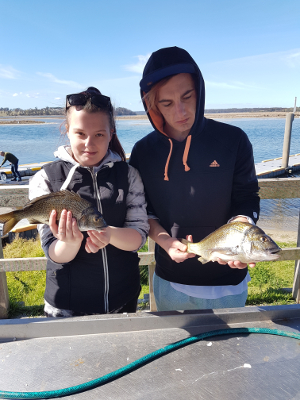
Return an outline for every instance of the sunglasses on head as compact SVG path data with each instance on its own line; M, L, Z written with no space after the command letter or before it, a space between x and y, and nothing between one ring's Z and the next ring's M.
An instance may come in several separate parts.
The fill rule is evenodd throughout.
M103 94L95 94L88 92L84 92L86 93L71 94L66 96L66 109L71 106L83 106L87 103L88 99L90 99L92 104L100 108L107 108L111 111L112 107L110 99L110 97L102 95Z

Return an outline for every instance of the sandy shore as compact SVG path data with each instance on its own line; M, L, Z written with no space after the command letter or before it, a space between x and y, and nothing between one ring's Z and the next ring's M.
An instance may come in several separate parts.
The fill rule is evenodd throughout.
M237 112L235 113L205 113L205 117L212 119L227 119L250 118L286 118L287 112ZM10 121L8 117L2 117L6 119L0 120L0 125L12 125L12 120L15 125L18 120L20 124L29 123L34 125L35 121L24 121L24 117L13 117ZM148 119L147 115L128 115L124 116L116 116L116 120L146 120ZM60 115L55 116L29 116L29 118L49 120L54 119L64 119L64 116ZM300 112L295 112L295 118L300 118ZM40 121L35 123L41 123ZM46 123L51 123L50 121ZM28 115L26 118L28 119Z
M286 118L286 112L242 112L238 113L205 113L205 117L212 119L225 119L248 118ZM130 115L128 116L117 116L116 119L147 119L147 115ZM300 113L298 112L294 114L296 119L300 117Z

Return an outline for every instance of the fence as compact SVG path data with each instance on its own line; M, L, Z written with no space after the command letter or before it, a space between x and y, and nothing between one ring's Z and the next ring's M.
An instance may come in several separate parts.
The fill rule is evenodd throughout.
M25 271L46 270L46 257L6 259L3 259L2 241L0 239L0 318L7 318L7 314L9 305L9 300L6 277L6 272L13 271ZM277 178L273 179L259 179L260 193L260 198L266 199L300 198L300 178ZM0 187L0 207L22 207L28 200L28 186L17 187ZM300 299L300 225L298 222L298 235L296 248L284 248L280 254L279 260L295 260L295 268L293 288L292 291L294 299L299 303ZM139 252L140 261L140 265L148 265L149 275L149 285L150 311L155 311L156 307L153 293L152 280L155 266L154 257L154 242L149 238L148 245L148 252Z

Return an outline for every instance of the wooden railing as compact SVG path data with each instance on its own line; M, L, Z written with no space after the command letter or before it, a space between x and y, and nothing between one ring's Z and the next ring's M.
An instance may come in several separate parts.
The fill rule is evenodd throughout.
M7 318L7 314L9 305L9 300L6 277L6 272L13 271L25 271L46 270L46 257L26 258L3 259L2 241L0 239L0 318ZM266 199L300 198L300 178L277 178L273 179L259 179L260 193L260 198ZM28 200L28 186L16 187L0 187L0 207L22 207ZM297 248L284 248L280 254L279 260L295 260L295 269L293 289L293 296L299 304L300 298L300 224L298 226ZM148 245L148 252L139 252L140 261L140 265L148 265L149 275L149 283L150 311L155 311L156 307L153 293L152 280L155 266L154 255L154 242L149 238Z

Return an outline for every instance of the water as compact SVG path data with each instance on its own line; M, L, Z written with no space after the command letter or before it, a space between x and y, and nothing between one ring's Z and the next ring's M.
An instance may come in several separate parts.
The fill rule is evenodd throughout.
M51 161L55 159L53 153L59 145L67 143L67 138L62 136L60 132L60 127L63 121L63 119L43 119L48 124L26 125L0 125L0 150L12 152L19 158L19 164L33 163L47 161ZM267 159L281 157L282 153L285 124L285 119L277 118L258 119L252 118L242 118L240 119L224 119L220 121L237 126L244 130L247 134L253 146L255 164ZM300 199L284 199L282 200L261 200L261 207L262 210L259 225L264 228L296 231L298 228L298 219L300 207ZM117 120L117 130L120 141L126 153L130 153L135 142L143 137L152 130L151 124L145 119L137 120ZM300 118L296 118L293 123L290 150L290 155L300 153ZM34 120L34 118L26 117L26 119Z
M253 146L254 160L256 164L264 160L275 158L282 157L283 143L285 127L285 119L280 118L262 119L247 118L243 119L219 120L237 126L244 130L247 134ZM300 206L300 199L263 199L260 203L261 209L260 218L258 224L262 229L268 229L280 231L297 231L298 229ZM297 118L293 121L290 148L290 155L292 155L300 153L300 118ZM295 176L300 176L298 172Z
M19 165L22 164L34 163L46 161L51 161L55 159L53 152L66 140L61 136L60 131L61 119L56 119L46 120L41 121L51 122L46 124L24 125L26 124L14 125L0 125L0 150L10 152L19 158ZM27 119L34 120L34 118L27 117ZM10 166L7 162L4 166Z
M282 156L284 133L285 129L285 119L279 118L262 119L248 118L241 119L221 120L220 121L237 126L244 130L247 134L253 146L254 160L256 164L264 160L277 158ZM293 122L290 149L290 155L300 153L300 118L296 118Z
M63 119L39 119L48 122L47 124L27 125L0 125L0 150L12 152L19 158L19 163L22 164L54 160L53 153L59 145L67 142L67 139L62 137L60 129ZM281 157L282 153L285 124L285 119L275 118L266 119L244 118L242 119L224 119L220 121L237 126L244 130L247 134L253 146L255 164L267 159ZM146 120L129 120L117 120L117 130L120 141L123 146L126 153L130 153L135 142L143 137L152 130L151 124ZM293 123L291 140L290 155L300 153L300 118L296 118ZM34 120L34 118L26 117L29 119Z

